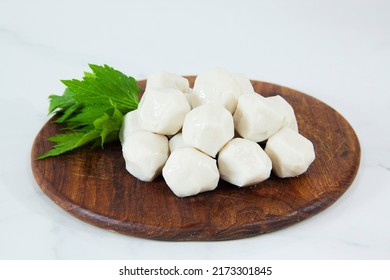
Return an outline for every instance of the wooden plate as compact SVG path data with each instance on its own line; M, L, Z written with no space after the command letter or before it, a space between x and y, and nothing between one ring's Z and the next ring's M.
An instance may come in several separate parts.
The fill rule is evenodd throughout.
M139 237L162 240L225 240L243 238L277 230L299 222L325 209L337 200L350 186L357 172L360 161L360 146L355 132L346 120L332 108L313 97L285 87L264 82L252 81L255 90L266 96L281 95L294 107L301 133L313 142L316 153L316 160L305 174L295 178L280 179L273 175L266 181L254 186L240 189L221 180L216 190L187 198L178 198L170 190L161 176L151 183L145 183L136 179L125 170L125 163L122 157L120 143L114 143L106 146L104 150L98 149L82 148L60 156L41 160L34 160L37 156L50 149L53 144L47 141L48 137L60 132L60 126L49 120L35 138L32 150L31 159L33 174L38 184L47 195L56 203L71 214L88 223L113 231ZM144 89L145 81L139 81L140 87ZM192 85L195 77L188 77Z

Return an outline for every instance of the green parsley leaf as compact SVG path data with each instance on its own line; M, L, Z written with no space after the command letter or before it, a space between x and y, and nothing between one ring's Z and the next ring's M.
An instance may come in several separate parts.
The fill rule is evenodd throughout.
M66 123L67 123L68 127L70 130L74 130L86 126L92 125L94 121L100 117L105 114L109 114L111 115L114 111L115 108L110 104L91 104L88 106L84 107L75 115L69 118Z
M62 96L55 95L51 95L49 96L50 102L49 109L49 113L52 113L54 110L59 109L64 110L76 104L77 102L74 98L74 94L70 89L66 88Z
M64 129L65 133L52 136L47 140L56 143L51 150L41 155L36 159L41 159L52 156L56 156L72 150L86 144L92 143L92 147L101 146L105 144L119 139L119 133L122 123L124 115L128 112L137 108L139 103L138 94L140 90L135 79L124 74L106 65L102 66L90 64L91 72L84 72L84 76L82 80L62 80L63 84L67 86L62 96L54 95L49 96L50 103L49 108L49 114L58 112L59 116L55 121L65 125Z
M53 149L45 153L36 159L42 159L51 156L56 156L72 150L76 148L84 145L90 142L95 140L100 136L100 132L94 129L88 132L78 132L63 134L59 134L48 139L49 141L58 143L53 147Z
M82 81L73 79L74 80L63 80L62 83L66 85L72 92L77 93L73 96L76 101L85 104L92 104L96 103L101 104L111 104L123 113L128 111L130 107L132 110L137 108L139 102L138 95L132 94L135 92L140 92L138 86L134 78L128 77L122 73L106 65L100 66L91 64L88 66L93 70L93 74L88 73L84 76Z
M115 109L114 112L111 117L109 115L105 114L99 118L95 120L93 124L94 124L95 129L99 130L100 131L101 143L110 142L115 140L119 137L119 133L123 118L122 114L119 110Z

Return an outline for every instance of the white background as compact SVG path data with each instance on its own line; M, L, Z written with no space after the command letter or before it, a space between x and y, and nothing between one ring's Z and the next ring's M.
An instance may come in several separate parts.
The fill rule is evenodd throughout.
M0 0L0 259L390 259L390 140L390 1L369 0L363 1L313 1L309 0L289 1L177 1L173 0L157 1L98 1ZM166 70L183 75L196 74L217 67L243 73L252 79L262 80L290 87L314 96L336 109L350 122L359 137L362 149L362 159L358 176L348 191L331 207L307 220L278 232L241 240L221 242L167 242L146 240L113 233L84 223L71 216L44 195L35 182L30 169L30 151L35 136L47 120L48 94L61 94L64 88L60 79L79 78L88 68L88 63L107 64L139 79L159 70Z

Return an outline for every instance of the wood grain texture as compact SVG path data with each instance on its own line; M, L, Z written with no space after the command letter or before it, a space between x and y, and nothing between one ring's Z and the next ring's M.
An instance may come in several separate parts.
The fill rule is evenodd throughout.
M52 200L71 214L88 223L113 231L143 238L178 241L191 240L228 240L248 237L274 231L299 222L325 209L337 200L353 182L360 164L360 145L354 130L342 116L329 106L310 96L288 88L264 82L252 81L255 90L265 96L282 95L294 108L301 133L313 142L316 153L316 159L305 174L295 178L281 179L272 174L270 179L255 186L240 189L221 180L216 190L191 197L179 198L172 193L161 176L151 183L140 182L126 171L120 143L114 143L106 146L104 150L96 149L82 148L60 156L41 160L34 160L37 156L50 149L53 144L47 141L48 137L60 132L60 126L49 120L35 138L31 155L32 170L37 183ZM143 90L146 81L140 81L139 85ZM192 85L195 77L188 77Z

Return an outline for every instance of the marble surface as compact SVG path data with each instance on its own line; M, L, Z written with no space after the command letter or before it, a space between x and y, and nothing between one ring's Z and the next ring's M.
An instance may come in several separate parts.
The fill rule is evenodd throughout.
M160 1L96 1L0 0L0 9L0 259L390 259L390 253L390 75L390 2L374 0L358 1L310 1L306 0L290 1L178 1L174 0ZM69 215L43 194L33 178L30 166L30 151L35 136L47 119L48 95L64 91L60 79L77 78L88 68L87 63L107 64L139 79L159 70L167 70L185 75L198 73L217 67L243 73L251 78L284 85L312 95L336 109L352 124L360 140L362 152L360 171L350 189L331 207L309 219L288 228L269 234L241 240L221 242L160 242L125 236L88 225Z

